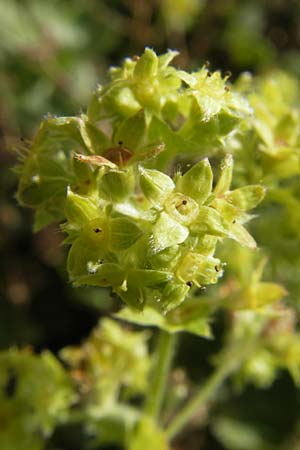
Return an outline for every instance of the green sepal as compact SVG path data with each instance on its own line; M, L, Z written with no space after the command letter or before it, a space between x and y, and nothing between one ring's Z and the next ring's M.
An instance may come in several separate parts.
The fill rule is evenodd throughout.
M229 232L226 224L223 218L219 212L213 208L205 206L201 206L199 209L199 214L197 219L190 227L192 233L197 234L201 234L205 233L210 234L215 236L224 237L228 236Z
M129 117L137 113L141 108L141 106L133 92L129 87L124 87L120 88L114 88L107 99L107 111L111 111L111 115L115 115L118 117L125 117L123 118Z
M189 286L183 283L177 283L172 281L172 282L167 283L163 291L160 302L158 306L163 312L165 314L166 314L173 309L179 306L186 298L190 288Z
M159 217L159 218L153 227L152 234L150 238L150 244L152 253L156 253L160 252L166 248L174 245L179 244L185 241L189 234L188 228L182 225L173 219L167 214L164 212L162 212Z
M120 297L131 309L135 310L142 311L144 307L146 302L145 293L145 288L139 288L136 286L131 284L127 285L126 280L121 287L114 289L115 293L120 296Z
M179 52L177 51L172 50L168 49L167 53L164 54L159 56L158 59L159 68L162 69L166 69L171 61L178 55L179 55Z
M102 175L100 182L100 189L102 194L104 194L105 198L112 202L121 202L134 193L135 180L133 172L129 169L127 170L109 170Z
M71 247L68 254L67 265L67 269L71 280L74 280L82 276L87 275L95 270L104 258L106 253L106 249L102 245L97 245L89 240L87 240L84 236L80 235L74 242Z
M130 247L141 237L143 233L141 229L132 221L124 217L124 218L120 217L120 218L111 219L109 222L109 246L111 250L116 252L128 249Z
M229 192L224 195L225 199L230 203L238 208L242 211L246 211L254 208L257 204L261 202L265 195L266 190L263 186L259 185L249 185L251 186L246 186Z
M146 169L140 166L139 168L140 178L140 186L143 193L147 199L153 206L160 207L167 197L173 191L175 186L173 180L167 175L157 170L151 169Z
M174 156L180 154L184 151L189 154L195 152L195 148L188 141L184 139L176 132L163 120L156 116L152 116L151 122L150 122L148 130L148 138L149 142L165 143L165 150L156 158L156 167L160 169L166 167L170 160L173 160Z
M109 287L109 286L116 287L120 286L124 281L125 277L125 273L118 264L112 263L99 263L95 265L95 273L94 273L76 278L76 280L74 284L79 286L82 285ZM92 269L92 265L90 265L90 272Z
M86 117L85 126L85 135L86 137L85 142L87 142L88 140L89 146L90 151L91 149L91 153L98 154L103 154L103 153L110 145L110 140L107 135L96 126L92 123Z
M173 269L176 265L179 259L181 254L180 250L179 245L173 245L171 246L166 248L162 251L149 256L148 259L152 268L155 269L160 269L169 270Z
M233 158L231 154L227 154L223 161L221 162L220 171L220 175L217 183L214 189L214 194L217 196L221 196L228 191L229 191L231 185L233 169Z
M158 68L158 58L154 51L149 48L146 48L144 52L137 62L133 72L134 78L149 78L153 77L157 74Z
M142 311L125 307L114 316L120 319L139 325L146 326L155 326L170 333L187 332L202 337L211 338L211 330L207 316L207 312L203 312L198 298L197 301L192 303L192 305L189 299L178 307L172 310L167 314L163 315L153 307L145 306Z
M248 248L254 249L257 247L256 243L254 239L248 232L240 223L236 222L230 226L230 230L229 235L230 238L236 241L243 246L250 247Z
M240 210L235 206L223 198L218 198L217 196L210 204L210 206L217 210L221 215L224 220L228 225L230 228L230 224L235 222L235 220L241 216L241 210Z
M168 282L173 278L173 274L170 272L159 270L133 269L128 272L127 281L128 279L128 284L132 284L139 288L148 287L158 287Z
M135 114L129 117L122 121L120 125L118 126L114 135L114 142L122 142L122 146L132 150L134 154L140 146L141 147L145 138L147 128L146 124L145 113L142 109Z
M102 86L98 85L96 89L92 94L88 105L87 111L88 119L89 119L91 123L95 123L101 119L103 114L102 107L101 98L102 90Z
M85 224L89 221L98 217L99 215L99 210L95 203L88 197L83 196L73 193L71 189L68 187L65 203L65 214L68 221L70 225L81 226Z
M53 222L53 215L44 208L42 207L41 207L35 210L34 219L33 231L36 233ZM64 218L62 214L62 219Z
M190 169L182 176L177 176L176 181L176 190L185 194L191 197L200 205L202 205L208 197L212 189L213 175L210 164L207 157L199 162Z
M82 163L79 158L77 158L74 153L72 160L72 166L76 180L79 184L82 184L86 186L86 188L88 187L91 182L91 180L93 176L93 172L90 166L87 164Z
M194 248L197 252L205 256L212 256L215 252L216 246L219 238L216 236L215 236L207 234L198 237L197 243L195 247Z
M220 260L211 256L205 256L198 253L188 252L183 258L180 262L177 268L176 272L176 276L185 283L190 282L195 283L198 287L203 285L214 284L217 282L219 277L222 276L223 272Z
M285 288L279 284L270 282L259 282L249 287L248 291L248 308L254 309L262 307L280 300L288 294Z

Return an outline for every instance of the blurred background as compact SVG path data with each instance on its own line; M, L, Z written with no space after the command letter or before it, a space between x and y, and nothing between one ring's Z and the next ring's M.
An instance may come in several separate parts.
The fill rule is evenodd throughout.
M101 314L113 309L117 302L105 291L86 289L72 289L67 280L65 268L65 250L61 245L62 237L57 226L51 226L36 234L32 234L32 212L18 207L14 197L17 180L12 170L17 158L16 149L22 148L31 139L44 115L49 113L58 116L75 115L84 110L91 92L97 84L105 82L110 65L119 65L125 57L141 53L145 46L152 46L159 54L169 48L181 51L174 63L179 67L191 69L198 67L208 60L212 69L231 70L233 80L243 71L261 74L275 67L281 67L297 76L300 76L300 0L30 0L0 0L0 160L1 164L0 189L0 349L13 345L31 345L38 351L47 347L56 353L63 346L80 342L89 333ZM232 417L244 418L250 426L239 429L229 421L198 435L191 433L185 436L182 445L185 449L223 450L299 449L297 442L300 438L299 394L288 377L283 375L270 389L260 390L250 388L231 399L221 398L217 407L221 413L225 411ZM218 349L218 341L208 342L186 336L181 342L189 358L179 357L178 364L188 366L190 379L197 380L209 367L207 361L210 354ZM263 447L255 441L255 430L262 427L266 442ZM80 441L69 443L67 439L61 448L73 450L81 449ZM247 435L248 439L241 441L238 436ZM53 437L60 442L64 437L58 435Z

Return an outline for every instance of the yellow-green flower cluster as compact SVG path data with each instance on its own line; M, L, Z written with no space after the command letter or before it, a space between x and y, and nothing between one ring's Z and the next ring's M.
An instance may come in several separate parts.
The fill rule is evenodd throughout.
M232 159L229 155L222 165L219 181L213 191L213 173L209 162L206 158L190 168L185 174L177 173L173 179L167 175L155 169L147 169L141 166L120 170L103 167L98 172L98 191L92 196L78 195L69 188L65 206L67 221L62 227L69 235L66 242L71 244L68 260L68 269L71 280L78 285L109 286L131 307L142 309L145 304L150 305L164 312L168 312L183 301L191 288L216 283L223 271L221 261L214 257L217 242L229 237L243 245L254 248L256 244L242 224L250 218L245 212L254 207L264 197L264 190L259 184L230 191ZM119 183L115 180L127 178L127 195L118 200ZM113 177L114 183L108 183L109 177ZM108 185L113 201L109 200Z
M193 155L201 156L207 151L224 145L228 136L235 134L244 118L249 116L251 111L245 98L228 88L228 76L222 77L220 72L210 72L206 66L191 74L169 65L178 52L170 51L158 57L151 49L147 48L140 58L126 59L121 67L111 69L111 80L107 85L98 88L91 98L86 114L78 117L46 117L42 122L39 130L28 150L24 154L19 168L20 180L17 196L20 203L36 209L35 230L40 229L54 220L64 220L64 204L69 184L78 193L89 194L94 186L88 168L77 170L76 160L71 156L75 153L82 155L100 155L119 165L123 163L140 161L147 165L151 158L151 167L162 168L173 162L177 156L189 157ZM165 149L156 159L152 158Z
M124 329L115 321L108 319L103 319L99 325L80 347L65 347L61 352L61 356L71 369L71 374L77 385L83 402L89 413L93 416L101 415L103 411L114 407L114 404L120 400L120 387L126 388L129 394L143 393L147 386L147 379L150 366L150 360L147 348L147 340L149 336L147 332L136 332Z
M214 190L212 169L208 160L204 158L183 174L179 173L173 178L158 170L185 152L187 157L198 154L198 159L208 145L210 151L238 129L238 125L250 112L247 101L227 86L227 74L223 79L219 72L210 73L205 65L192 75L169 65L176 53L171 51L159 57L148 47L140 58L126 59L122 67L111 70L111 82L93 94L86 114L79 117L48 118L44 120L20 169L18 200L36 210L35 228L39 229L54 220L66 220L63 229L69 234L66 243L72 244L67 261L71 280L78 284L109 286L131 307L142 309L146 304L166 313L186 299L191 288L215 283L222 274L222 263L214 254L217 243L227 237L253 249L256 243L243 226L251 217L245 212L256 206L264 195L264 189L258 185L244 187L230 191L232 172L232 159L229 155L222 163L220 178Z

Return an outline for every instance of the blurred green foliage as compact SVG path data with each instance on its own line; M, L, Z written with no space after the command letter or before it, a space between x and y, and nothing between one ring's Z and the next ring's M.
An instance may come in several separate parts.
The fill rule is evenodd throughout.
M19 140L25 138L31 140L36 127L45 113L56 115L76 115L87 103L91 90L108 79L107 70L110 65L119 65L125 56L141 53L147 44L162 52L168 47L181 51L175 65L199 68L207 58L214 67L232 70L237 91L247 96L256 120L247 119L243 130L226 141L236 160L233 179L237 186L258 183L266 184L268 192L251 230L268 261L264 271L266 279L281 283L289 292L287 303L300 308L299 211L299 77L300 69L299 36L299 1L235 0L179 1L107 0L42 1L34 0L0 0L0 155L2 168L0 180L1 318L0 344L3 349L13 345L34 345L37 350L49 348L58 352L63 346L77 344L88 334L103 312L114 312L116 305L105 291L71 289L65 284L64 251L60 246L61 239L55 227L49 227L32 238L29 224L32 215L19 209L13 199L16 180L10 169L16 158L10 147L28 147ZM289 309L283 309L264 326L265 318L255 314L249 321L260 325L266 338L257 353L244 365L231 386L227 385L216 400L208 425L199 432L192 424L177 445L188 450L226 449L231 450L299 450L300 421L299 408L299 393L286 375L280 375L273 387L269 386L281 368L288 367L296 382L299 378L299 368L292 365L299 357L299 334L293 332L299 325ZM56 425L60 426L46 445L48 450L83 450L90 438L106 427L94 422L74 443L70 435L75 431L63 424L67 416L66 410L76 401L68 376L54 357L46 352L39 357L27 350L12 350L1 354L1 405L0 444L6 450L40 450ZM242 310L259 299L261 293L280 297L285 292L273 292L271 282L261 281L263 261L260 256L230 245L219 253L227 260L229 277L221 285L206 292L199 308L199 298L192 299L183 313L186 328L207 336L211 334L205 317L216 308L215 297ZM187 362L188 373L202 379L209 367L211 355L221 347L220 333L225 322L217 315L213 325L215 344L185 337L177 360ZM157 448L165 448L165 438L159 435L153 423L144 423L136 433L134 448L157 432ZM119 418L113 413L108 419L113 435L123 437L122 420L127 416L131 425L135 422L135 411L125 409ZM32 388L33 411L19 417L18 413L29 405L22 397L22 386ZM148 323L171 329L183 322L174 315L172 322L161 324L161 316L148 318ZM223 148L219 153L212 153L214 170L218 173L218 163L227 151ZM173 142L157 122L152 135L161 134L172 147ZM93 441L94 448L112 440L110 435ZM202 140L202 157L209 153L211 141ZM249 292L249 282L256 278L256 292ZM260 78L251 78L248 74L239 76L245 70L258 74ZM173 108L165 109L166 118L172 120ZM46 379L50 395L44 398L44 383ZM197 144L203 137L203 131L192 139ZM183 138L189 135L194 123L183 132ZM25 434L22 430L29 425L35 431ZM189 383L182 382L183 391L190 389ZM238 311L236 315L244 315L247 322L247 311ZM244 386L252 380L257 388ZM83 374L74 368L75 379ZM180 164L190 163L180 156ZM18 386L18 370L23 374ZM234 251L237 258L229 257Z

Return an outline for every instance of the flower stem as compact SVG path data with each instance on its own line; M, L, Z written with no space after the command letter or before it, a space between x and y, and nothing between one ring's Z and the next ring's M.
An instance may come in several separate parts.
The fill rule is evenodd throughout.
M152 416L156 420L158 419L164 398L169 373L174 353L176 340L176 335L161 330L158 338L153 369L152 378L145 405L145 413Z
M179 433L182 429L206 402L210 398L211 398L216 391L220 386L231 371L225 370L221 367L219 370L215 371L200 390L185 406L175 417L167 428L166 433L169 439L172 439L175 435Z
M169 439L171 439L177 435L197 412L203 407L210 398L214 396L216 392L226 379L228 377L237 369L253 350L255 347L256 340L254 340L248 344L239 343L236 348L232 351L231 357L224 361L212 374L194 397L188 401L184 407L177 414L166 429L166 433Z

